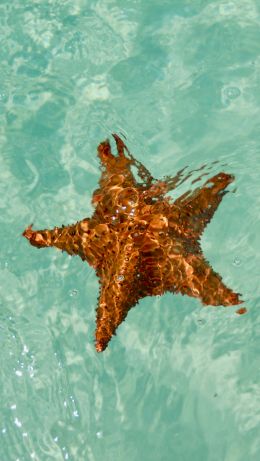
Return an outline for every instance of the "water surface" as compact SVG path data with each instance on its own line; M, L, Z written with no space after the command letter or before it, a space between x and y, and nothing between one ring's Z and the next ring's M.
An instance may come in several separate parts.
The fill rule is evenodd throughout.
M168 1L72 0L60 1L2 0L0 7L1 40L0 93L1 215L0 306L0 457L2 461L55 460L96 461L173 461L257 461L260 457L259 318L260 296L260 226L259 222L260 198L259 166L260 162L260 7L257 1ZM124 132L131 152L157 177L174 173L187 164L192 168L218 160L222 170L235 174L236 180L203 235L202 246L208 259L230 287L243 294L249 314L237 316L234 308L203 308L198 300L169 294L159 298L146 298L132 310L105 352L97 355L94 346L95 312L99 286L94 271L78 258L71 258L52 249L38 251L21 237L22 230L31 222L38 228L71 223L91 214L91 196L100 175L95 146L112 132Z

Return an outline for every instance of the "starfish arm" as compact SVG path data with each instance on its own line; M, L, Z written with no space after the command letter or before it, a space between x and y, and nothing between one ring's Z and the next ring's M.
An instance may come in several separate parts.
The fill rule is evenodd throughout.
M137 303L138 299L134 291L134 287L127 283L125 283L125 287L120 286L116 281L108 286L102 286L97 309L96 326L96 331L95 335L96 341L96 348L97 352L101 352L105 350L110 340L115 333L118 327L126 317L130 309Z
M113 136L116 142L118 152L119 156L124 156L124 151L125 149L127 153L129 158L131 159L132 165L134 165L137 169L138 174L140 178L147 187L151 185L154 180L153 176L151 174L147 168L132 155L127 147L123 141L118 135L114 133Z
M103 210L108 210L109 213L113 214L114 199L118 193L119 189L136 187L136 182L130 167L135 162L124 154L124 148L127 149L122 140L117 135L113 135L117 143L118 156L115 156L111 151L111 147L109 141L107 140L99 144L98 149L98 155L100 159L102 168L101 177L99 181L100 188L94 191L92 199L93 205L98 209L95 217L100 222L101 222L98 216L103 214Z
M124 175L127 180L129 185L136 186L136 181L130 169L131 166L135 166L137 170L139 176L147 187L151 186L154 179L149 171L142 163L135 159L121 138L117 134L113 133L114 138L116 143L118 155L117 156L113 155L111 151L111 147L109 141L107 140L99 144L98 149L98 155L100 159L101 163L104 168L99 182L101 187L105 185L110 178L114 175ZM128 155L126 157L125 151Z
M225 285L220 275L215 272L201 254L190 254L185 256L179 255L170 258L171 261L169 275L167 282L170 291L183 294L200 299L204 305L220 306L231 306L241 304L243 301L239 299L239 294L234 292Z
M88 218L69 226L57 227L51 229L33 230L31 225L24 230L23 235L29 240L30 244L38 248L49 247L55 247L72 255L79 255L83 260L87 260L89 264L95 267L102 256L99 254L98 247L91 249L91 239L93 233L89 229L89 220Z
M153 198L159 198L163 199L163 196L169 191L173 190L184 182L191 177L194 172L200 172L205 169L206 165L204 164L199 168L187 171L187 166L178 171L176 175L172 177L168 176L161 180L156 180L155 182L153 177L152 179L153 183L151 185L145 192L145 196ZM207 173L203 173L191 182L194 183L201 179Z
M133 214L136 207L139 201L139 194L151 186L153 178L147 169L139 162L131 154L121 138L117 135L113 134L117 147L118 155L114 156L111 152L110 142L106 141L100 144L98 148L98 153L103 167L100 182L99 180L100 188L95 191L92 198L92 202L96 209L93 218L96 223L110 222L119 214ZM138 174L144 182L138 184L131 170L131 166L135 166L138 170ZM125 154L126 150L127 156Z
M138 290L137 275L138 251L133 251L131 245L126 245L118 251L114 250L117 253L116 258L113 254L113 248L108 249L107 258L101 268L97 270L97 274L100 278L101 290L97 309L96 328L96 350L99 352L105 350L111 338L115 333L117 328L123 321L127 315L128 311L135 305L140 297Z
M192 184L198 181L204 176L206 175L206 172L203 172L207 166L208 165L204 164L198 168L190 170L187 170L187 166L178 171L176 175L173 177L168 176L165 178L165 182L167 186L167 191L170 191L181 185L183 183L193 175L193 173L202 172L201 174L192 181Z
M100 181L99 182L101 186L104 184L110 179L112 175L116 175L120 174L125 175L129 179L131 178L134 184L134 178L131 172L130 167L133 163L132 159L127 157L124 152L124 149L127 149L123 142L117 135L113 135L116 141L117 147L118 155L114 155L111 150L111 146L109 141L107 140L99 144L98 149L98 156L101 162L103 169Z
M223 197L226 193L225 189L235 178L231 175L223 173L219 173L219 174L207 180L202 188L198 188L192 192L189 191L177 199L172 206L172 223L176 222L176 217L178 221L179 226L187 237L198 239L201 235L205 228L212 218Z

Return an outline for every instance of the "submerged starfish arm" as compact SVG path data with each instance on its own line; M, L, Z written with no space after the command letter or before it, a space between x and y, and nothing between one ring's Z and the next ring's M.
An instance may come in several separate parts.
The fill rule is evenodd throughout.
M95 231L89 231L89 219L87 218L70 226L55 227L54 229L33 230L31 225L27 227L23 233L23 236L27 238L32 245L38 248L49 247L55 247L72 255L79 255L82 259L87 261L92 266L96 267L100 258L102 257L99 253L97 248L91 249L91 240Z
M234 292L225 285L220 275L215 272L203 256L199 243L184 236L179 236L167 226L167 219L157 214L157 218L154 217L145 233L145 238L141 247L139 257L138 271L140 288L139 291L140 297L149 296L160 295L167 291L184 294L193 297L200 298L203 304L215 306L232 306L244 302L239 298L239 294Z
M186 236L198 239L201 235L205 228L212 218L222 199L226 193L225 189L235 178L231 175L222 172L207 180L201 188L198 188L191 192L189 191L178 198L174 203L172 207L172 222L176 222L177 217L180 224Z
M147 187L152 184L153 178L148 169L141 163L134 158L121 138L116 134L112 134L116 142L118 155L117 156L112 153L109 141L107 140L99 144L98 149L98 154L102 167L102 174L99 183L101 188L94 193L92 202L95 203L99 201L99 195L102 189L103 196L107 191L107 190L119 185L125 187L137 187L137 182L131 170L131 166L135 166L139 176Z
M125 151L127 152L128 156L131 160L131 164L137 168L137 171L140 178L144 182L147 187L151 185L154 179L149 170L131 154L129 150L121 138L115 133L113 133L113 136L116 142L118 153L121 156L125 156Z
M138 289L137 270L139 254L133 249L131 244L127 244L123 247L118 243L113 247L107 248L107 260L103 262L102 266L97 269L97 274L100 278L100 295L97 308L96 329L96 350L101 353L107 346L110 340L115 333L117 328L125 318L128 312L138 301L141 297ZM113 252L116 252L116 256L113 260L109 258Z
M117 184L118 180L121 181L125 180L133 186L136 182L130 168L133 163L132 159L127 157L124 153L124 145L123 141L115 139L117 140L117 147L118 155L114 155L111 150L110 142L106 140L100 143L97 150L99 159L101 163L102 169L102 173L99 182L101 189L108 186L112 187L113 185Z
M171 268L167 282L168 290L174 293L179 293L200 299L204 305L221 306L231 306L241 304L243 301L239 299L239 294L234 292L225 285L220 275L215 272L201 254L189 254L185 256L179 255L171 258Z

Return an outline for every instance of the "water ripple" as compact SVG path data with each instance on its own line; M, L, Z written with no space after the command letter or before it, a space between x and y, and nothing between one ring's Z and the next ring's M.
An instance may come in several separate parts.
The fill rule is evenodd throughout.
M0 4L1 43L0 92L0 221L1 252L0 263L0 386L1 390L0 457L2 461L56 460L99 461L126 460L191 459L254 461L259 460L259 356L258 345L260 330L258 310L260 303L259 264L259 156L260 10L254 0L189 2L94 0L90 2L75 0L38 2L14 0ZM98 186L99 166L95 152L97 143L112 132L121 130L127 137L131 151L158 177L175 172L186 165L191 169L219 160L211 169L211 173L222 169L235 175L234 193L227 194L201 240L206 256L229 285L242 292L249 312L244 316L237 316L232 308L202 308L198 301L168 294L163 297L145 299L131 312L106 351L99 356L94 349L95 312L98 286L94 271L79 260L51 250L36 251L20 235L29 222L45 227L70 223L91 213L91 192Z

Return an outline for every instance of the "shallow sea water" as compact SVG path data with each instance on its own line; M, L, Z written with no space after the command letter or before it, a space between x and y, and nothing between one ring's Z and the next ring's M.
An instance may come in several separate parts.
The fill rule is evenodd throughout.
M260 3L256 0L225 1L125 0L88 1L84 0L2 0L0 6L0 159L1 253L0 270L0 460L5 461L51 460L104 461L256 461L260 459L260 367L259 363L260 255ZM187 164L192 168L218 160L213 169L234 173L236 179L203 236L202 247L208 259L230 287L243 294L248 313L243 316L235 315L236 308L203 308L198 300L168 294L159 298L147 298L131 311L104 353L96 354L94 346L95 314L98 284L94 271L80 260L51 249L37 250L21 237L22 230L31 222L38 228L71 223L91 214L91 196L100 175L95 146L112 132L124 132L130 150L157 177L174 173Z

